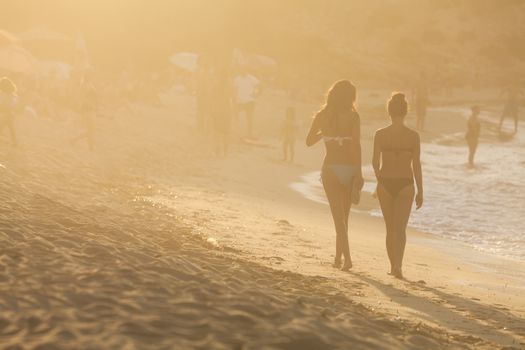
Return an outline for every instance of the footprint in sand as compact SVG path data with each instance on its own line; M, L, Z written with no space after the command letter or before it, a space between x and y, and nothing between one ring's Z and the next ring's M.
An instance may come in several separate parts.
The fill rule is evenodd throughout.
M284 219L281 219L277 221L277 224L280 226L292 228L293 226L289 221Z

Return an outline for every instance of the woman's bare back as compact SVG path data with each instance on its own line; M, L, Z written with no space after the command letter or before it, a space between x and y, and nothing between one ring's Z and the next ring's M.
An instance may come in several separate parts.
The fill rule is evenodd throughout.
M381 177L390 178L414 178L412 163L415 155L419 155L419 136L417 132L405 126L397 126L391 125L377 131L375 137L375 141L381 153L381 164L380 173Z

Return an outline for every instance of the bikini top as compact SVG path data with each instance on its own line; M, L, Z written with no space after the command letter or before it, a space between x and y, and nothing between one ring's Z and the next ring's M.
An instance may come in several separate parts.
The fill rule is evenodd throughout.
M335 141L340 147L343 146L343 142L346 141L350 141L354 138L351 136L343 136L337 135L339 136L323 136L323 141L326 143L331 141ZM359 117L358 113L354 110L352 110L351 115L352 120L351 123L350 135L353 130L355 120L356 116L358 119ZM338 124L339 120L338 118L334 118L333 120L334 124L332 124L332 132L338 133L336 132L340 129ZM321 112L320 116L324 116L325 119L327 115L326 112ZM323 127L322 132L327 130L323 130L324 129Z
M334 141L338 143L340 147L341 146L342 146L344 141L346 140L351 141L353 137L349 136L323 136L323 141L325 142Z
M382 151L385 152L395 152L396 154L402 152L408 152L412 153L413 151L413 149L409 147L390 147L386 148L382 148Z

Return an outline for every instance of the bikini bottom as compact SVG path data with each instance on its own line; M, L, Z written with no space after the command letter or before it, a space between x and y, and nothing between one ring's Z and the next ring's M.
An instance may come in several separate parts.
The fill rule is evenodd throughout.
M355 174L356 167L352 165L338 164L328 164L324 165L321 173L321 177L324 178L326 175L326 171L331 171L337 178L341 185L348 188L352 185Z
M414 184L414 182L413 178L381 178L380 177L379 182L392 197L392 198L396 198L400 191L406 187Z

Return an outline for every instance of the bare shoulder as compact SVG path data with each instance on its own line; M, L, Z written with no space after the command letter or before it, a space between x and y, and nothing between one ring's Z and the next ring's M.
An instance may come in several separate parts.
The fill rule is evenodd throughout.
M373 136L377 139L380 139L384 137L385 133L387 133L389 128L388 125L387 127L381 128L376 130L375 132L375 136Z
M419 143L420 141L420 137L419 132L411 128L408 128L407 126L407 133L409 137L410 140L415 143Z

